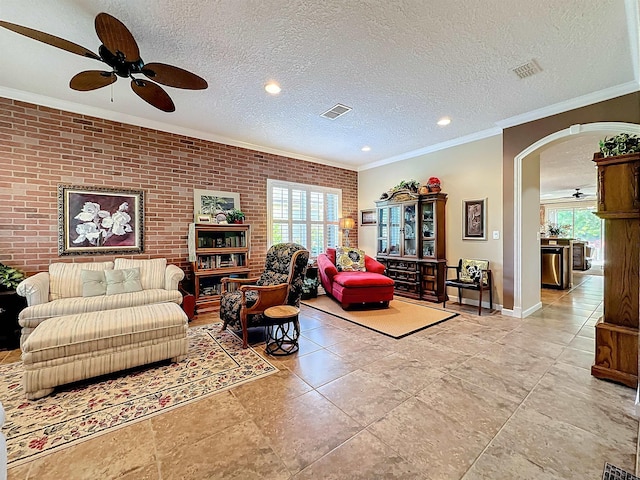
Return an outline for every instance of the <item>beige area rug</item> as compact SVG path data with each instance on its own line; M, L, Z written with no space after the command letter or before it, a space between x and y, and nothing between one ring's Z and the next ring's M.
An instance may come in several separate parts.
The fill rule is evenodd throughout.
M7 438L9 468L38 457L165 412L230 388L278 372L276 368L250 348L242 349L242 340L230 331L220 332L220 323L189 329L189 354L186 360L175 364L160 363L55 389L53 395L34 401L25 400L21 382L23 369L22 362L0 365L0 397L7 417L3 430Z
M426 306L394 299L390 303L388 308L368 307L343 310L339 303L326 295L321 295L314 299L302 300L303 304L352 322L394 338L401 338L454 317L458 314Z

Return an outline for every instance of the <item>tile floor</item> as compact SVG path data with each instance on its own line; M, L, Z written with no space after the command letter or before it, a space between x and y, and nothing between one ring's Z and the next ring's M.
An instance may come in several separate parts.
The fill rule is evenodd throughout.
M524 321L495 314L478 317L473 307L457 307L461 316L397 341L310 308L301 307L302 336L299 354L272 361L281 372L102 436L10 470L8 479L262 479L600 479L605 461L634 472L638 426L634 402L635 390L591 377L589 370L594 354L594 325L602 310L602 276L579 276L571 293L543 290L543 309ZM19 361L19 352L0 352L0 362ZM216 319L204 316L193 323L207 323Z

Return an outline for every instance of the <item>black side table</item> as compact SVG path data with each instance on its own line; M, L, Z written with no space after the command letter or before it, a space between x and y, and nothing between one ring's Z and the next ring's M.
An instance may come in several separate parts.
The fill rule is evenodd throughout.
M296 306L283 305L268 308L264 311L264 315L270 324L266 326L266 347L265 349L268 354L276 356L290 355L298 351L299 347L298 341L300 332L299 320L298 319L299 310Z
M0 348L14 349L19 347L20 333L21 328L18 322L18 315L22 309L27 306L26 298L18 295L13 289L8 291L0 291Z

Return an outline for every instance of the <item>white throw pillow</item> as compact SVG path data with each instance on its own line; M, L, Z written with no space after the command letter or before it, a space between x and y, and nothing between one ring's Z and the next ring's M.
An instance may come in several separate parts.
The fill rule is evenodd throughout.
M132 268L130 269L116 269L104 272L106 280L106 295L110 295L142 291L142 287L140 279L140 272L139 268Z

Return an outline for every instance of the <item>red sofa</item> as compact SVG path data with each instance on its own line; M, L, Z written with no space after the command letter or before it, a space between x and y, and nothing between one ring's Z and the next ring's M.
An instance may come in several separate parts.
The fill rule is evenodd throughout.
M383 274L385 269L384 265L372 258L365 255L365 264L366 272L338 271L335 264L336 258L336 252L334 248L329 248L326 253L320 254L317 259L318 269L322 286L328 294L340 302L343 309L347 309L351 304L374 303L383 303L386 307L393 298L394 290L394 281Z

